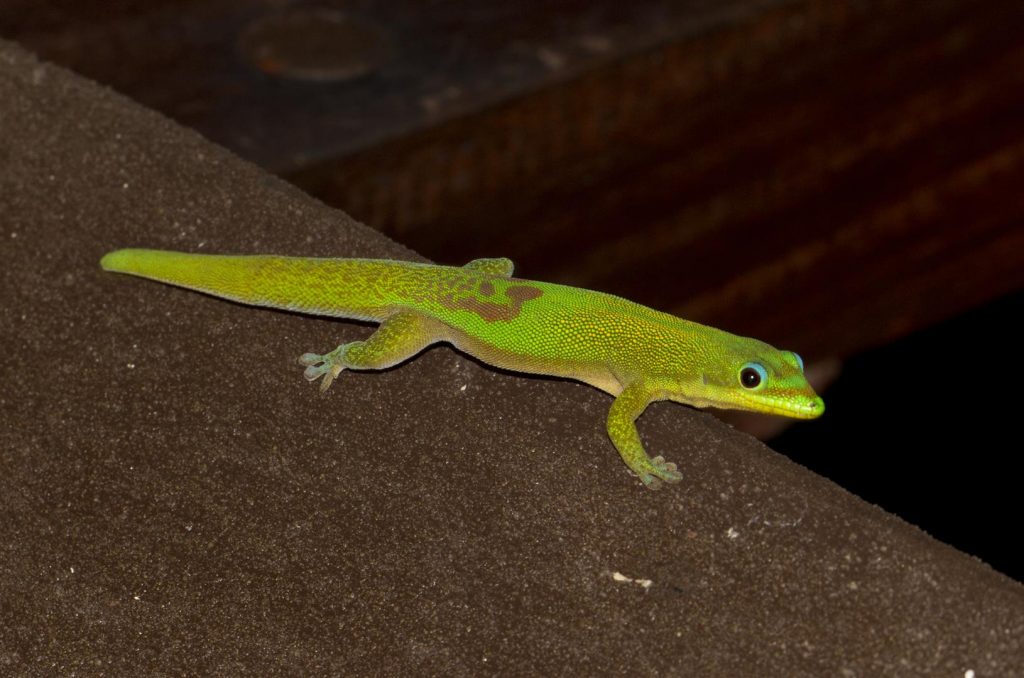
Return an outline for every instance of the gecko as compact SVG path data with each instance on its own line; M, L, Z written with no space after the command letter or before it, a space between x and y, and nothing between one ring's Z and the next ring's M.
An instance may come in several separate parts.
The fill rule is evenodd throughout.
M651 402L667 400L692 406L745 410L810 420L823 414L824 404L805 379L803 362L798 354L667 314L607 293L513 277L513 262L505 258L476 259L461 267L378 259L199 254L146 249L121 249L105 254L100 263L104 270L135 275L241 303L303 313L380 323L367 340L345 343L324 354L306 353L299 358L306 379L326 390L343 370L384 370L408 360L433 343L445 342L485 363L511 371L566 378L588 384L614 396L606 421L607 433L628 468L650 489L682 480L675 464L645 452L635 422Z

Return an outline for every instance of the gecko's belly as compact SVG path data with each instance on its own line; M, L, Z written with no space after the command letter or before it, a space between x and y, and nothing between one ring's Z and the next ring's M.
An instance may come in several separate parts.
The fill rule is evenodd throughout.
M620 382L612 372L609 360L597 351L590 356L583 355L578 351L574 351L557 337L547 336L540 340L528 341L520 337L510 338L504 335L494 336L475 336L452 326L449 339L454 346L488 364L513 371L572 379L586 383L614 395L618 395L622 389Z

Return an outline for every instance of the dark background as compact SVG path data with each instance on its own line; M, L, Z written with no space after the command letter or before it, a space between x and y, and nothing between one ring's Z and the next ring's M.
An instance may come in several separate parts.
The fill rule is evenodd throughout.
M881 347L850 357L841 376L825 393L829 409L822 419L793 427L770 442L771 446L858 495L917 525L933 536L983 560L1019 581L1024 579L1024 561L1016 538L1020 515L1020 439L1014 427L1021 407L1015 361L1020 337L1017 322L1024 312L1024 295L1016 293ZM893 383L906 385L903 393L893 392ZM827 443L830 455L818 453Z
M777 1L592 3L364 2L13 2L0 7L0 35L161 111L437 261L456 264L480 256L511 256L521 275L596 288L801 352L811 365L839 359L843 374L824 392L829 411L821 421L797 425L771 444L795 459L1021 581L1024 568L1016 549L1015 460L1021 448L1012 417L1020 407L1019 332L1024 266L1024 46L1019 39L1024 7L1016 1L926 3ZM807 451L826 447L827 459ZM323 255L346 255L325 245Z

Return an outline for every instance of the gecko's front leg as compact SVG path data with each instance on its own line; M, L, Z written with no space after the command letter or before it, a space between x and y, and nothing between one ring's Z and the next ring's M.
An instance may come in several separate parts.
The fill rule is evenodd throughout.
M659 456L651 458L645 452L636 427L635 421L652 400L652 395L642 382L635 382L625 388L614 401L610 409L607 422L607 431L626 465L639 476L644 485L650 489L658 489L662 481L672 483L681 481L682 475L676 469L676 465Z
M376 331L366 340L341 345L327 354L305 353L298 360L306 369L303 376L311 382L322 377L321 390L325 391L344 369L369 370L379 370L391 367L412 357L429 345L444 338L436 322L413 311L400 311L382 322Z

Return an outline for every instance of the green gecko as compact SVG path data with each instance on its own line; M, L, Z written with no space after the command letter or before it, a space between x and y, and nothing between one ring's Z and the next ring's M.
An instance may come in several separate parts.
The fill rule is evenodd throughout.
M626 464L649 489L682 479L674 463L646 455L634 422L651 401L670 400L694 406L738 409L808 419L821 415L825 406L804 377L802 359L795 353L666 314L609 294L556 284L513 278L513 262L504 258L473 260L461 268L390 260L211 255L140 249L123 249L108 253L100 262L103 269L140 276L243 303L319 315L378 322L380 327L366 340L343 344L326 354L306 353L299 358L309 382L322 378L321 389L325 391L344 369L381 370L402 363L435 342L446 342L488 364L514 371L568 378L589 384L614 396L607 420L607 433Z

